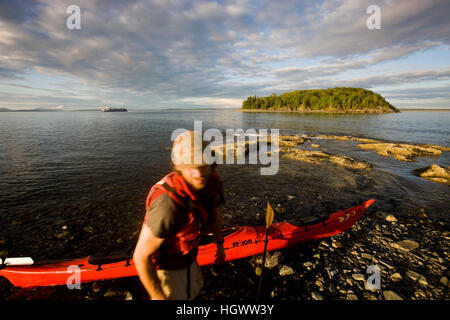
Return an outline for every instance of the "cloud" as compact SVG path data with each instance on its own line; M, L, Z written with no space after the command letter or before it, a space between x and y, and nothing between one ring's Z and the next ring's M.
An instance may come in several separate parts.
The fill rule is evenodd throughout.
M339 84L353 84L370 88L388 82L447 80L447 71L426 70L422 72L397 71L390 75L374 74L372 69L382 63L399 59L443 45L449 47L450 21L447 16L449 2L442 0L419 1L415 0L383 1L379 0L281 1L260 0L208 1L136 1L77 0L77 4L81 10L81 30L66 29L67 9L73 0L11 1L0 0L0 80L12 80L17 86L32 73L74 79L89 89L85 103L93 104L120 96L129 98L139 106L144 106L146 101L171 101L175 103L195 103L202 105L209 103L220 106L235 105L236 101L250 95L276 92L275 90L301 89L314 86L329 87ZM366 8L374 4L381 7L382 30L368 30L366 26ZM67 86L60 86L59 97L65 100L58 103L70 106L80 102L71 91ZM362 72L372 71L359 77L351 76L344 81L337 79L351 72ZM51 94L42 91L35 101L42 101ZM315 59L311 65L304 65L305 59ZM33 100L33 92L27 92L27 101Z

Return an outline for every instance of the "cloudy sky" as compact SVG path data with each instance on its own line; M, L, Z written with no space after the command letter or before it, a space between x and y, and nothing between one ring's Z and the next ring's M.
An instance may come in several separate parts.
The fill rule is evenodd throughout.
M102 105L126 106L130 109L189 107L240 107L243 99L251 95L260 96L301 89L326 88L341 86L366 88L382 94L389 102L400 108L450 108L450 2L446 0L298 0L294 1L252 0L193 1L173 0L124 1L108 0L45 0L41 1L17 0L0 0L0 108L22 109L39 108L84 109L97 108ZM66 22L72 16L66 10L71 4L80 7L81 29L69 29ZM373 4L380 8L381 29L368 29L367 20L373 21L373 12L367 13L367 8Z

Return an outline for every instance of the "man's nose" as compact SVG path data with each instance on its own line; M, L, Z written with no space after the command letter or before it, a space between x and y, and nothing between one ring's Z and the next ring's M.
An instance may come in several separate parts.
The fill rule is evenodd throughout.
M198 178L196 177L201 177L202 175L202 171L200 169L194 168L192 171L192 176Z

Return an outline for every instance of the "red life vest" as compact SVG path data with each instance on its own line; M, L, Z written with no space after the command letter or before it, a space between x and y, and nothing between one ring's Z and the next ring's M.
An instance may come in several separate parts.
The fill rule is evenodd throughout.
M146 202L146 218L151 204L157 197L164 193L168 194L174 202L180 205L184 208L188 216L187 223L175 234L166 238L160 248L152 256L152 260L157 269L181 269L186 267L186 263L192 263L196 258L198 252L198 248L201 236L207 225L215 220L217 216L216 204L219 197L219 193L223 185L221 180L215 172L212 173L205 187L202 199L200 199L197 193L192 191L184 179L177 173L173 172L167 175L150 189ZM206 208L202 202L204 198L209 199L211 207Z

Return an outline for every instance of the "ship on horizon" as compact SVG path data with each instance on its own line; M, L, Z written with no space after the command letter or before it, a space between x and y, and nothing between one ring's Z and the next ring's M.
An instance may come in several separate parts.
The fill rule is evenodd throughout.
M104 107L100 109L102 110L100 111L105 112L127 112L127 109L122 107L122 108L105 107Z

